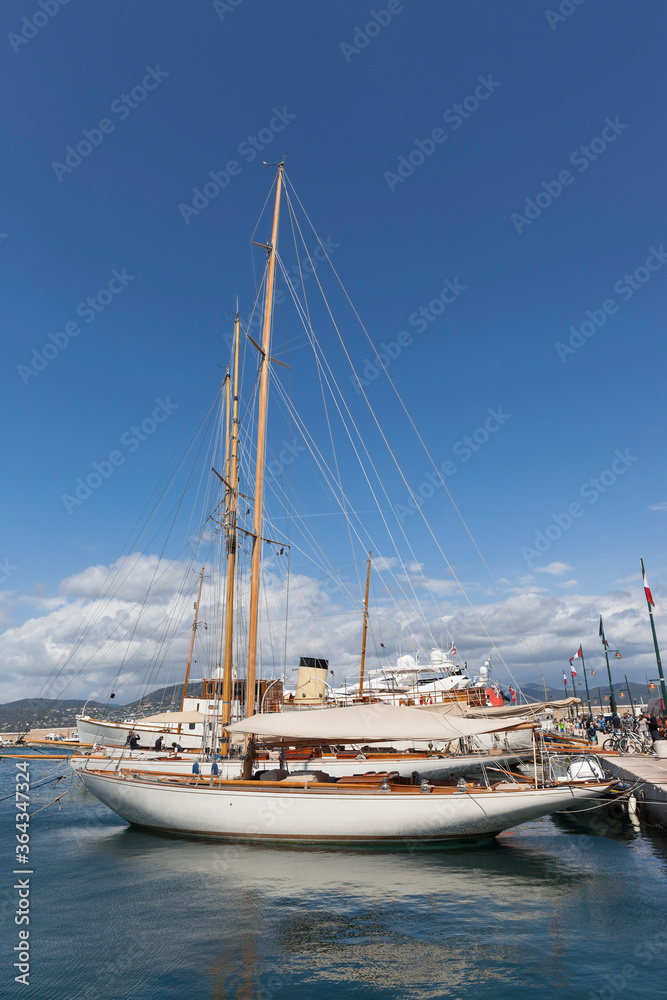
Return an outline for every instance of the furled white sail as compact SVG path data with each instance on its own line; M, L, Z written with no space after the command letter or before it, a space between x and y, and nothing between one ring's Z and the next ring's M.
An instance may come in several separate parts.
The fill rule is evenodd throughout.
M367 743L397 740L432 740L445 741L515 728L528 721L524 719L504 720L473 720L440 715L405 706L395 706L383 703L371 704L321 710L275 714L259 714L227 726L229 732L248 734L271 740L338 743Z

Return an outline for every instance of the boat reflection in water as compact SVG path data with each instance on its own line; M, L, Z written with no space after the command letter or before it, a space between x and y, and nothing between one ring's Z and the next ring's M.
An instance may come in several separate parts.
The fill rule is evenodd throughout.
M183 901L179 911L187 949L194 948L211 991L206 996L243 1000L263 996L309 996L306 983L326 996L355 997L361 989L378 996L387 988L392 996L467 996L472 984L489 989L496 982L500 996L508 996L528 964L540 967L546 978L567 988L574 985L562 968L569 923L581 897L582 874L593 894L601 893L606 867L594 850L580 856L574 850L573 838L555 835L550 820L543 820L501 837L490 849L456 849L445 854L406 854L283 849L170 839L134 829L119 830L89 843L87 864L112 861L115 870L130 868L140 885L151 879L168 890L163 904L172 909L180 892ZM212 918L196 931L187 927L203 911ZM550 919L555 910L570 915L560 923Z

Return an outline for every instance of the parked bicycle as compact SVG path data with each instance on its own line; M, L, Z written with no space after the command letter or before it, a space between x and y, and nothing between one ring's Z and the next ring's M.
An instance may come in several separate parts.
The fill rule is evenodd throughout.
M602 746L603 751L611 751L622 752L621 745L627 735L620 730L614 732L611 736L603 741Z
M646 754L654 754L655 752L653 740L647 734L635 733L630 732L625 734L620 741L620 753L631 754L639 753Z

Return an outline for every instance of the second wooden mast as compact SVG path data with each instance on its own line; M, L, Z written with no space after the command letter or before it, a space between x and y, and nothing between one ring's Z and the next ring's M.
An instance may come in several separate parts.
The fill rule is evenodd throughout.
M255 684L258 638L259 606L259 581L260 575L264 472L268 394L269 350L270 346L273 300L281 192L283 180L284 163L280 162L278 168L271 241L265 248L268 254L268 264L266 282L262 339L260 351L260 382L257 436L255 486L249 619L246 712L248 717L255 713Z
M234 340L234 370L232 388L233 395L229 446L228 453L226 508L225 512L227 572L222 704L222 727L221 754L228 754L229 742L225 729L231 718L232 700L233 642L235 567L237 543L237 525L239 418L239 355L240 321L238 310L235 317Z

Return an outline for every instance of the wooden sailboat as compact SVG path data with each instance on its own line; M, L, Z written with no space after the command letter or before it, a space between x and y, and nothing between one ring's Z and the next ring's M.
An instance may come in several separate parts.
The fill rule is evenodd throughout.
M506 828L606 792L610 782L563 783L549 787L531 787L524 781L487 781L475 787L463 779L450 783L417 772L403 777L393 768L384 768L385 774L355 774L345 778L323 773L288 774L280 767L263 775L253 774L254 740L259 739L279 752L285 746L325 746L384 742L395 739L457 738L472 732L492 732L507 724L456 719L411 709L379 704L270 715L256 713L255 679L257 666L260 566L268 385L274 281L284 164L278 164L271 240L265 247L268 257L261 345L255 345L260 353L259 401L251 572L245 722L229 723L233 610L232 601L235 548L235 514L237 474L234 445L236 426L231 432L225 511L227 537L228 582L222 698L225 733L244 737L246 744L242 777L221 776L219 764L213 762L208 776L120 768L112 772L88 766L79 773L88 790L127 821L153 829L186 835L294 843L383 844L445 843L452 840L489 838ZM363 695L363 671L359 689Z

